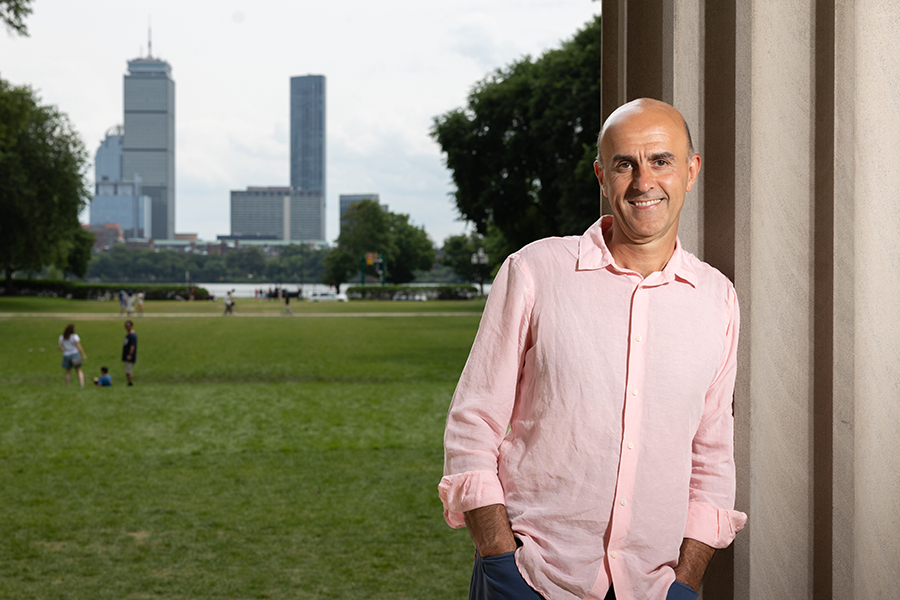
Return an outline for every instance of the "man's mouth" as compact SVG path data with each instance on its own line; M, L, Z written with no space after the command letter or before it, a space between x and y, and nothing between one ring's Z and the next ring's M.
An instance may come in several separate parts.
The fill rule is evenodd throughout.
M648 207L653 206L661 202L662 202L662 198L657 198L649 200L641 201L629 201L630 204L637 207Z

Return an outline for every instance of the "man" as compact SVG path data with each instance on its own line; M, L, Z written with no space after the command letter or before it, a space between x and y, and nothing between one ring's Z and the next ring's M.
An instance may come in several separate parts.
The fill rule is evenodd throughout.
M732 396L734 384L739 316L733 285L720 273L683 250L676 234L684 199L697 177L702 159L693 151L686 123L674 107L643 98L620 107L606 120L599 137L595 173L612 210L580 237L542 239L509 256L495 278L478 333L450 409L445 436L445 475L439 487L447 522L454 527L468 526L477 550L470 599L587 599L652 600L695 598L714 548L727 547L747 518L733 509L734 485Z
M136 360L137 340L137 336L134 330L132 320L125 320L125 328L127 333L123 343L122 358L123 364L128 386L133 386L133 371Z

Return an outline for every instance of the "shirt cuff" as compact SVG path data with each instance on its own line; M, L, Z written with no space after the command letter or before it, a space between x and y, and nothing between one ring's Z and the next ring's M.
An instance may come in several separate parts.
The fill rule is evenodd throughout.
M748 518L746 514L733 510L722 509L705 502L696 501L689 504L687 520L684 537L694 539L715 548L724 548L731 544L735 537L737 532L743 528Z
M445 520L452 528L460 528L466 526L463 513L486 506L505 503L505 498L501 484L495 471L471 471L443 477L438 487L440 497L443 503Z

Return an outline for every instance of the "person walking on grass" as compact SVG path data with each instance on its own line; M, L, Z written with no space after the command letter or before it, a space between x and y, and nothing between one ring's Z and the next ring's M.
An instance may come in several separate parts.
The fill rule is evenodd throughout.
M135 304L136 298L134 294L132 289L128 289L126 296L125 294L126 314L129 317L133 317L135 312Z
M136 360L137 344L137 336L134 330L132 320L127 320L124 324L127 334L124 340L122 355L123 364L128 386L133 386L133 371Z
M233 308L234 304L233 295L233 290L227 291L226 297L224 301L224 311L223 316L226 316L230 314L234 316Z
M65 383L67 387L70 385L71 369L76 369L79 380L80 386L84 388L84 376L82 368L82 363L87 357L80 342L80 338L74 331L75 327L73 323L66 326L63 334L59 336L58 346L63 355L62 362L62 368L65 369Z

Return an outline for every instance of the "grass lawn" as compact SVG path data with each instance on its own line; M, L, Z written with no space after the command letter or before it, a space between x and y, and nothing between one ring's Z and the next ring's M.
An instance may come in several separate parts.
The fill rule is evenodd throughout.
M473 548L466 532L450 530L443 522L436 487L441 475L443 424L449 400L477 328L482 303L350 303L346 305L312 305L319 312L425 311L422 317L209 319L192 317L136 320L139 345L134 387L126 388L119 354L125 332L118 318L75 322L88 356L84 371L91 378L106 364L113 375L113 388L65 388L56 341L68 320L49 317L0 318L0 589L0 597L20 599L104 599L149 598L450 599L466 597ZM109 303L0 298L0 312L91 312ZM207 303L160 303L159 311L192 310ZM427 316L435 311L472 312L469 316Z

